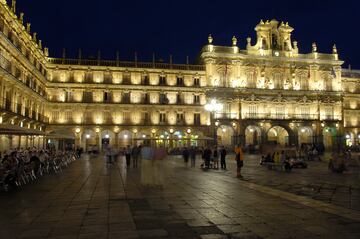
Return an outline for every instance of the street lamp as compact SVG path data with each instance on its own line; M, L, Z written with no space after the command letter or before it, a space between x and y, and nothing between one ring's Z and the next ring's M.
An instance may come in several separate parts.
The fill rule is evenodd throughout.
M217 120L215 123L215 113L221 111L223 108L223 104L219 103L218 103L216 99L212 99L211 101L204 106L206 111L210 112L211 113L210 124L215 124L213 125L214 129L214 145L217 145L217 127L219 123Z

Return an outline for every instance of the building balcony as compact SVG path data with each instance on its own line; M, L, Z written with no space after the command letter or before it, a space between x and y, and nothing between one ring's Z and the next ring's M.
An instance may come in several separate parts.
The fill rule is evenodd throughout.
M17 116L21 116L27 118L25 119L37 121L44 123L48 123L49 122L49 118L39 113L34 112L36 111L31 111L30 109L25 107L25 108L20 104L16 103L12 103L11 101L7 99L3 99L3 100L0 105L0 110L5 112L11 115ZM23 111L21 110L24 109Z
M239 114L235 113L215 113L214 115L214 119L230 120L235 119L239 119Z
M341 116L335 115L321 117L319 114L281 114L261 113L244 113L246 114L242 114L242 119L261 119L280 120L341 120Z

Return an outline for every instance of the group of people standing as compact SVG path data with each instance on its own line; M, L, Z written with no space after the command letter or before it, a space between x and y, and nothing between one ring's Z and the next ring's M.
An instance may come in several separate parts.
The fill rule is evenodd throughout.
M226 159L227 151L225 147L221 147L219 150L216 146L214 150L213 151L210 147L202 148L191 147L191 148L184 147L182 153L183 158L186 165L189 161L189 157L191 162L191 167L195 167L196 165L196 159L197 155L201 155L202 160L203 158L203 162L201 165L202 167L207 169L211 168L215 169L219 169L219 155L220 157L221 170L222 169L226 170Z
M197 155L201 155L203 161L201 165L202 169L219 169L219 157L220 159L220 168L227 171L226 157L228 154L227 150L224 146L220 147L215 146L213 149L210 147L201 148L197 149L195 146L190 148L184 147L182 153L183 158L185 164L188 164L190 158L191 163L191 167L196 167L196 159ZM243 153L242 149L239 144L234 150L235 152L235 160L237 164L237 177L241 178L241 169L243 166L243 158L244 160Z

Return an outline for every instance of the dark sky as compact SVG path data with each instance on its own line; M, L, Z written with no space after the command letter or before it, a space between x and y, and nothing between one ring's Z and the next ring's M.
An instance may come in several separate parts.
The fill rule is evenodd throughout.
M290 0L285 1L281 0L245 0L213 1L191 0L174 1L170 0L125 1L121 0L63 0L59 1L49 0L17 0L17 10L25 12L25 20L32 23L32 30L38 32L38 36L50 50L50 56L61 56L62 48L66 48L68 56L77 57L77 48L82 48L84 56L96 55L99 48L102 53L102 58L115 59L116 50L120 50L120 59L133 59L133 52L137 50L140 60L150 60L152 52L156 52L157 57L168 61L169 54L173 54L174 62L181 63L185 62L186 55L190 55L190 60L195 60L202 46L206 44L208 33L213 34L215 45L231 45L231 36L236 35L241 48L245 48L246 42L246 37L250 36L254 39L254 26L262 19L275 19L288 22L294 28L293 39L299 41L300 52L309 52L313 41L317 41L319 52L330 53L333 43L337 44L341 59L345 60L344 68L350 63L354 68L360 68L360 47L358 23L360 5L359 1L353 0L334 1L304 0L300 1Z

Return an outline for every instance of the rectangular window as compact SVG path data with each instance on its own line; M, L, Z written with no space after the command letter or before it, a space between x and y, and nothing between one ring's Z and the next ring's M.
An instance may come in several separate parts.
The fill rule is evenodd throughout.
M184 113L177 113L177 124L181 124L184 123Z
M178 76L177 79L177 86L181 86L180 87L184 86L184 84L183 77Z
M160 104L168 104L168 102L169 102L166 94L165 93L161 93L160 96L159 100L160 98Z
M123 82L122 83L126 85L130 85L131 83L131 75L129 74L124 74L123 77Z
M183 103L181 97L181 95L179 94L177 94L177 104L182 104Z
M248 112L250 117L257 117L258 115L258 107L255 105L249 105L249 112Z
M65 102L71 102L73 97L71 96L73 95L71 91L67 91L66 93L66 97Z
M166 122L166 114L164 113L160 113L160 119L159 120L161 124L167 123Z
M130 102L130 93L128 92L124 93L123 92L122 103L129 104Z
M150 124L149 112L148 114L148 112L143 112L142 114L142 118L143 124Z
M194 116L194 125L201 125L201 117L200 113L195 113Z
M104 102L109 102L109 97L110 99L109 95L109 92L104 92L103 99Z
M92 96L92 92L90 91L84 91L83 96L83 102L87 103L91 103L93 98Z
M166 76L159 76L159 85L166 85Z
M194 104L200 104L200 96L198 95L194 95Z
M149 98L149 94L148 93L144 93L143 98L143 104L147 104L150 103Z
M200 86L200 79L198 78L194 78L194 86Z
M149 76L148 75L144 75L142 78L142 84L145 85L149 85Z

